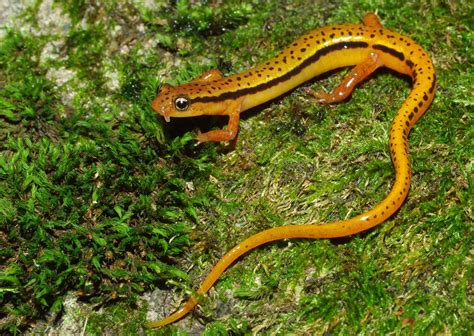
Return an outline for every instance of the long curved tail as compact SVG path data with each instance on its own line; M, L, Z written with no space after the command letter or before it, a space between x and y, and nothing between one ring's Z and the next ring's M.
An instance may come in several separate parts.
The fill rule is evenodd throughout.
M392 160L395 170L395 180L391 191L379 204L372 209L350 219L323 224L290 225L272 228L258 233L248 238L234 247L221 258L200 286L196 292L196 296L192 296L179 310L162 320L149 322L146 326L152 328L161 327L174 322L183 317L195 307L198 302L197 297L205 294L227 268L242 255L255 248L268 242L291 238L333 238L351 235L371 228L383 222L398 210L408 195L411 177L410 165L408 153L408 134L413 126L428 108L434 97L436 79L433 65L429 57L423 49L410 40L411 50L406 51L407 55L417 54L417 59L404 59L394 50L389 49L389 54L394 55L402 61L398 67L404 69L405 64L411 69L409 74L413 80L413 89L397 113L391 125L389 143ZM353 76L341 87L347 89L355 85L352 79L361 80L360 71L373 71L380 65L377 58L371 58L364 66L355 68ZM374 19L370 15L368 19Z
M395 181L391 191L376 207L362 214L347 220L338 221L327 224L316 224L290 225L268 229L253 235L237 245L222 257L196 291L197 296L205 294L227 268L242 255L255 248L268 242L291 238L333 238L351 235L371 228L381 223L394 214L401 206L408 194L409 190L411 175L408 153L408 134L415 123L424 113L429 106L434 96L434 70L431 75L425 73L425 76L432 78L432 82L424 81L415 81L414 88L398 112L393 121L390 132L390 150L396 174ZM197 298L192 296L183 307L163 320L150 322L146 326L152 328L161 327L179 320L194 308L197 304Z

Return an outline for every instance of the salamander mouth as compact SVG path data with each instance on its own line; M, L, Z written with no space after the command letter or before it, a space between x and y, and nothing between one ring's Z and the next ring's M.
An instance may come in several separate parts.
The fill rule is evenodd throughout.
M159 98L157 98L153 100L151 105L153 110L163 116L166 122L170 122L170 111L169 111L164 107L166 106L160 106L158 99Z

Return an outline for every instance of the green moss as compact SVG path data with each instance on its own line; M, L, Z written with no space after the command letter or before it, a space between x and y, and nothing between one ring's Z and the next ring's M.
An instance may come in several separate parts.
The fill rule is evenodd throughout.
M393 218L370 232L340 240L292 240L273 243L249 253L226 272L192 316L161 331L145 331L151 335L202 333L206 335L233 334L388 334L470 334L472 305L469 293L473 270L470 249L472 213L472 56L469 8L459 2L439 3L348 1L313 3L297 0L284 2L164 2L148 9L144 3L68 1L54 2L72 22L63 32L51 34L41 22L38 4L25 10L24 21L44 30L35 35L11 29L0 42L0 303L1 331L16 334L43 320L50 326L64 307L65 293L72 292L91 307L77 318L88 334L137 334L146 320L147 304L138 296L159 286L168 297L168 290L182 289L176 297L185 297L229 248L259 230L291 223L324 222L349 217L371 208L387 194L394 177L387 147L387 134L392 117L410 90L406 80L383 70L359 87L346 103L320 107L300 89L244 117L235 148L212 143L194 147L193 132L198 128L223 127L220 118L185 119L166 124L148 107L160 82L184 83L210 67L219 67L226 73L235 73L267 59L305 31L328 24L358 21L368 11L377 11L386 27L410 35L428 50L437 67L438 87L434 103L409 136L414 176L409 198ZM330 91L344 76L344 70L312 84ZM172 310L170 302L157 302L159 315ZM44 56L52 43L59 46L51 58ZM61 75L65 68L71 77L63 83Z
M59 108L57 102L57 96L53 89L53 84L44 77L45 70L37 68L39 52L46 42L42 39L36 39L32 37L28 37L14 31L8 31L5 37L1 42L0 55L0 63L2 70L0 77L2 84L2 90L0 96L0 114L4 119L14 123L21 123L27 128L31 128L37 133L41 127L38 123L38 119L45 123L50 122ZM7 130L2 127L2 138L5 139L5 134L7 131L16 131L12 128L8 129L9 125L5 125Z
M0 55L2 90L0 94L2 134L0 165L0 183L2 211L0 211L2 259L0 298L2 302L0 328L6 332L15 333L27 327L30 321L44 318L47 312L60 312L66 291L75 291L82 298L100 304L116 299L133 305L139 294L168 279L187 279L186 272L170 264L169 259L180 254L189 243L188 233L196 215L195 205L202 202L185 191L185 175L195 169L208 170L208 158L188 159L181 153L187 142L175 142L170 151L156 141L160 130L154 118L151 125L148 97L144 106L140 106L140 96L148 89L145 82L132 98L134 104L125 118L117 113L104 113L103 102L90 99L95 91L104 98L106 91L97 88L101 76L92 72L101 68L91 66L102 53L102 48L85 48L84 44L103 38L86 29L70 36L64 41L68 51L68 62L59 64L77 70L77 80L89 83L77 91L76 101L82 105L64 105L60 98L63 93L47 76L48 66L56 62L40 63L40 55L49 37L35 38L11 30L1 41ZM117 95L112 111L125 101ZM184 175L172 173L180 165Z

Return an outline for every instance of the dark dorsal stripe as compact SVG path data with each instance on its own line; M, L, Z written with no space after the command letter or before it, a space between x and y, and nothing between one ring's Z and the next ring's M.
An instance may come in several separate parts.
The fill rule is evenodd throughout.
M220 95L214 96L204 96L191 99L190 103L195 103L218 102L230 99L235 99L245 95L251 94L265 90L273 86L286 81L298 74L310 65L314 63L324 56L334 51L343 49L364 48L368 48L368 43L364 42L340 42L320 49L297 66L283 75L272 80L253 87L243 88L239 90L235 91L221 93Z
M384 45L377 44L373 46L374 49L382 51L391 55L401 60L402 61L405 59L404 54L397 51ZM407 63L408 67L409 66L411 65ZM414 64L411 62L410 62L410 63Z

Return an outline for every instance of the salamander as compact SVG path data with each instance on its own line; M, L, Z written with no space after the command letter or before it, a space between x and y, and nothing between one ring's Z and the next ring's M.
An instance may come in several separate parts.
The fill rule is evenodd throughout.
M352 218L325 224L315 223L275 227L256 233L235 246L220 259L196 291L180 309L162 320L149 322L147 326L152 328L161 327L174 322L186 315L197 305L199 296L204 295L230 265L243 254L265 243L288 238L332 238L348 236L367 230L385 221L399 209L408 195L411 177L411 172L408 151L408 136L411 129L429 107L435 95L436 78L434 66L427 52L413 40L396 32L383 28L377 16L369 12L363 19L363 24L342 24L316 29L302 36L272 59L251 69L225 78L220 71L215 69L208 71L189 83L174 87L167 84L161 85L151 107L169 122L171 117L178 118L205 115L220 115L229 117L227 129L209 131L197 134L198 143L213 141L230 141L237 136L240 113L276 98L319 75L332 70L344 67L355 66L331 93L306 89L321 104L335 103L346 99L358 84L380 67L386 67L411 78L412 90L394 117L389 134L389 148L395 171L395 180L389 194L374 208Z

